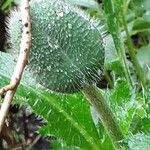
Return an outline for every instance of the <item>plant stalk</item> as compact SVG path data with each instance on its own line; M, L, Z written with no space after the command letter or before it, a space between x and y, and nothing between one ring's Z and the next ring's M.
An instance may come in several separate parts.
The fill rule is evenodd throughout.
M127 25L123 11L121 11L121 15L123 23L124 28L127 36L127 45L129 53L130 56L134 67L136 71L140 81L141 81L141 82L144 88L145 86L146 88L146 82L143 71L138 61L134 51L134 47L130 37Z
M107 70L104 69L104 76L108 83L111 88L115 87L114 86L114 84L109 75L107 71Z
M104 127L112 142L115 148L116 149L122 148L121 147L123 143L122 142L122 141L124 137L122 132L113 113L112 112L106 101L102 95L100 91L96 86L92 85L86 85L86 86L83 91L84 95L86 96L89 101L95 108Z
M106 15L108 28L112 36L115 46L117 53L119 57L124 68L124 70L125 76L128 81L128 82L132 88L133 86L132 79L130 75L130 72L128 67L126 58L125 53L125 51L122 40L121 39L121 35L119 31L119 27L117 22L117 18L114 16L115 12L114 13L113 5L111 0L104 0L104 8Z

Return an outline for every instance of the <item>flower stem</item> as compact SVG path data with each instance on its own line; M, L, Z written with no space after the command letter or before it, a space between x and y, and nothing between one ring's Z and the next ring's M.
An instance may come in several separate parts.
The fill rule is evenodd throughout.
M126 33L127 37L127 45L129 53L130 56L134 67L136 71L140 81L141 81L141 82L144 88L145 86L146 88L146 81L144 76L144 72L140 66L139 62L138 61L136 56L134 47L130 37L129 32L127 26L126 19L125 21L125 16L123 12L124 11L121 11L121 15L123 23L124 29Z
M106 16L108 28L112 36L115 46L117 53L123 66L126 79L127 79L129 84L130 84L131 87L133 87L132 79L130 75L130 72L128 67L126 58L125 51L122 40L121 41L121 36L118 24L117 19L114 14L115 14L113 7L113 4L111 0L104 0L104 8Z
M100 91L96 86L92 85L86 85L86 86L83 91L84 95L86 96L89 101L95 108L104 127L110 138L115 148L117 149L121 148L121 147L123 143L120 141L122 141L124 137L122 132L113 113L112 112L106 101L102 95Z

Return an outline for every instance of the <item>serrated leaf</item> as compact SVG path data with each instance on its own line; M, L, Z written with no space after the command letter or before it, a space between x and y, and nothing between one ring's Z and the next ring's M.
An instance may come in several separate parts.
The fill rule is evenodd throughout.
M150 135L147 135L143 133L137 133L137 134L130 137L128 143L130 149L133 150L149 150L150 148Z
M110 70L115 71L113 72L117 75L124 76L124 72L123 65L121 63L120 59L118 58L115 59L106 64L105 66L107 70Z
M111 98L113 103L118 103L116 104L121 105L125 102L128 102L130 100L131 96L130 88L129 87L128 83L124 80L117 80L116 84L115 85L115 89L112 93Z
M135 95L134 90L132 91L130 90L128 82L123 79L118 79L113 90L109 91L110 92L109 97L111 104L112 109L113 111L116 115L118 119L120 125L122 129L122 130L125 134L129 132L128 131L130 127L132 120L135 114L136 109L135 102Z
M63 96L58 95L50 94L46 92L41 92L43 93L38 93L41 99L38 99L35 101L29 99L28 102L32 107L35 112L45 118L48 122L48 123L45 127L41 128L40 132L43 134L51 134L63 139L65 139L65 142L69 145L75 145L79 146L83 148L91 147L91 149L96 149L99 147L98 140L98 135L94 126L90 113L88 109L89 109L82 96L82 95L79 94Z
M38 115L40 115L48 121L47 125L42 129L41 130L42 133L48 135L46 134L51 134L56 136L57 137L62 139L66 142L68 146L71 145L76 146L87 149L99 150L101 146L98 134L94 124L90 113L89 106L83 96L79 93L80 94L68 95L57 95L53 93L48 92L36 89L35 87L36 86L32 87L25 85L27 86L21 85L20 85L18 89L16 94L16 98L22 100L26 101ZM0 68L0 87L1 87L8 84L9 80L8 76L10 75L8 69L7 71L8 67L7 65L12 63L11 62L10 55L2 53L0 56L4 56L0 58L1 62L4 61L3 62ZM24 78L28 78L29 81L30 79L25 74ZM2 65L5 69L5 72L2 67ZM5 59L6 62L4 62Z
M58 140L51 141L51 144L54 150L84 150L80 148L79 147L71 146L66 146L66 145L62 140L56 139Z
M28 103L32 108L36 114L40 115L48 121L47 125L42 128L41 129L41 133L46 135L50 134L62 139L68 144L66 145L75 145L85 149L88 148L95 150L100 148L101 146L99 142L99 138L96 129L92 120L88 106L86 102L81 94L69 95L58 95L47 92L44 92L30 87L20 86L17 92L17 96L21 98L26 99ZM5 77L4 76L0 76L0 78L1 84L8 83L5 81L7 81Z

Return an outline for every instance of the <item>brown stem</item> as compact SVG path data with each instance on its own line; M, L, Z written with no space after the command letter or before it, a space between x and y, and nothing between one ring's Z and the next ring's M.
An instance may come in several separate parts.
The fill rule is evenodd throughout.
M23 29L22 37L20 47L20 52L15 69L13 75L12 75L10 84L7 86L1 90L0 91L5 92L6 92L6 94L4 98L4 100L1 106L0 113L0 133L1 131L6 117L12 100L17 88L19 84L25 67L27 63L28 58L29 50L31 46L31 22L29 10L29 0L22 0L21 3L21 17L22 21ZM13 89L12 89L9 87L13 87Z

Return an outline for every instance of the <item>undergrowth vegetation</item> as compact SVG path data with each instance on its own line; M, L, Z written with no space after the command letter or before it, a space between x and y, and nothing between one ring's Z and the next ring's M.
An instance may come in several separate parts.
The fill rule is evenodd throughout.
M44 149L65 150L74 150L78 149L93 150L113 150L117 149L126 150L150 150L150 56L150 0L103 0L102 2L94 0L66 0L73 8L78 6L77 10L79 14L82 13L88 14L89 20L84 22L81 18L77 18L77 24L72 24L69 26L77 27L73 30L69 29L70 36L66 37L65 33L58 34L59 30L56 30L60 27L60 32L64 26L64 31L68 30L63 21L59 21L59 17L56 25L55 34L50 37L48 43L53 41L53 45L44 45L44 38L40 46L39 41L40 37L35 41L36 35L33 41L35 45L31 49L32 57L38 51L46 55L38 62L31 61L31 65L37 63L29 69L25 70L20 86L18 88L12 105L19 105L19 109L26 108L23 112L28 111L39 117L34 117L35 122L30 118L28 122L35 134L34 139L29 143L26 137L24 144L22 138L25 137L25 130L22 134L22 124L16 123L20 131L10 125L10 129L16 138L16 148L18 144L31 149L40 149L40 143L36 148L35 145L42 136L44 142L48 143L49 147ZM8 43L5 47L5 52L0 52L0 88L8 84L16 62L16 56L9 54L17 49L18 39L19 35L14 31L15 43L15 47ZM18 5L19 1L6 0L1 2L1 11L6 13L12 9L12 2ZM43 70L37 71L39 65L41 69L42 63L50 66L52 62L58 64L56 68L42 76ZM58 55L59 50L55 43L54 38L58 38L58 42L64 45L60 49L66 52L64 56L64 60L56 60L65 53ZM57 48L57 55L53 54L53 57L46 62L47 57L46 50L51 46L54 54ZM72 66L69 71L69 66L66 62L71 62L66 58L75 58L70 61L73 62L76 60L76 67ZM9 147L9 143L3 142L7 139L0 138L0 147ZM91 28L89 21L97 22L96 29ZM10 115L7 119L9 124L12 120L13 113L10 110ZM71 18L76 19L74 12L67 15ZM71 71L76 68L80 72L72 74ZM68 71L69 76L61 72L62 69ZM77 25L84 24L82 31ZM35 124L41 126L34 129L32 128ZM99 44L97 41L101 36L104 43L99 39ZM47 30L38 36L45 34L49 31ZM20 112L14 115L19 118ZM35 121L40 117L43 121ZM87 36L84 37L84 32L88 32ZM105 50L105 60L102 58ZM42 18L43 13L37 15ZM10 27L16 30L15 25ZM52 25L48 30L54 29ZM84 58L77 52L81 52ZM60 17L64 15L59 12ZM36 29L34 34L39 32ZM95 40L96 44L92 45ZM99 54L97 48L100 49ZM52 55L48 54L49 58ZM1 102L4 100L1 97ZM6 42L12 41L10 39ZM72 37L77 39L71 39ZM43 49L41 46L43 44ZM72 45L66 46L68 44Z

